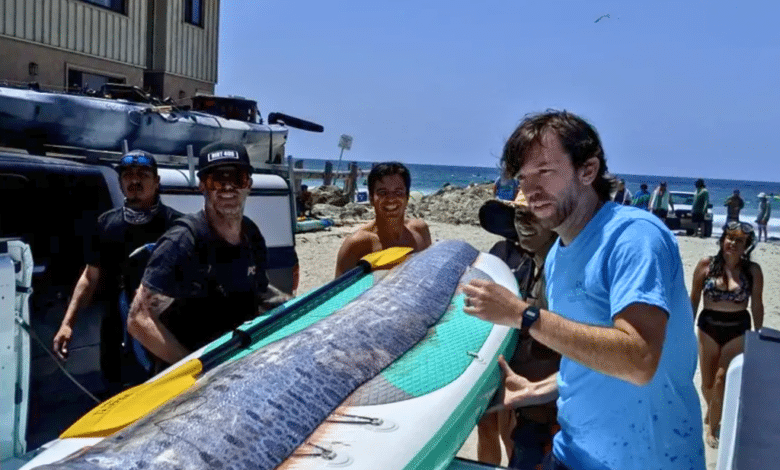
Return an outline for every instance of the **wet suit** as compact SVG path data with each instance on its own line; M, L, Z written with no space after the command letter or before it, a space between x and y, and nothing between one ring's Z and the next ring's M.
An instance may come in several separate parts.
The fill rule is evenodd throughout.
M261 295L267 291L269 283L266 274L267 247L259 229L248 217L243 218L242 242L238 245L231 245L216 234L207 223L204 211L183 217L174 227L163 235L157 245L146 269L142 282L149 289L175 299L172 305L161 315L160 320L185 348L194 351L243 323L257 316L261 302Z
M100 361L102 374L110 386L119 388L124 384L133 384L141 382L149 376L138 363L131 352L129 342L125 341L126 323L123 324L118 299L127 294L132 296L140 283L140 279L129 257L132 252L142 246L156 241L174 222L182 214L177 211L158 202L152 211L135 211L122 207L111 210L101 215L98 219L95 231L88 240L85 255L86 265L100 267L102 282L98 291L101 298L107 301L108 306L101 322Z

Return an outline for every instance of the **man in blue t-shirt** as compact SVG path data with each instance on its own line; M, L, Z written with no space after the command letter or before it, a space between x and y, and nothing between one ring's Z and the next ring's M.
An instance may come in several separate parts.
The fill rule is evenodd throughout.
M539 309L529 305L498 284L476 279L463 287L467 302L466 312L495 323L521 328L535 339L563 355L558 375L526 386L529 405L558 396L560 432L554 438L553 452L545 459L543 469L600 470L629 469L700 470L705 469L700 404L693 382L697 358L692 312L684 282L684 274L676 240L663 223L649 213L608 201L613 182L607 175L605 158L597 131L584 120L568 112L551 111L527 117L508 140L502 160L507 174L516 174L533 213L560 236L545 260L548 309Z

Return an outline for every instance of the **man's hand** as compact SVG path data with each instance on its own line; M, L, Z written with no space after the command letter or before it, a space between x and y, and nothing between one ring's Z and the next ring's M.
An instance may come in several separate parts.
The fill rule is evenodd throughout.
M502 371L504 388L503 393L503 409L513 409L547 403L557 398L557 389L556 374L553 374L538 382L531 382L526 378L514 372L510 367L503 356L499 356L498 361L500 367ZM497 411L499 407L494 407L486 411Z
M528 305L516 295L501 285L480 279L473 279L468 284L460 286L466 296L464 312L490 322L520 329L522 322L522 313Z
M269 284L267 290L259 295L261 299L258 314L261 314L278 306L291 299L293 297L270 284Z
M53 350L58 357L62 360L67 360L69 353L68 347L72 337L72 329L70 326L62 324L53 339Z

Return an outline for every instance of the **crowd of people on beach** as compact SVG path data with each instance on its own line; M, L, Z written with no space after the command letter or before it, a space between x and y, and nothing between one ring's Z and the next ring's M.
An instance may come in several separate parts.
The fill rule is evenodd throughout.
M505 237L489 251L507 263L518 282L519 295L491 281L476 279L461 286L467 314L521 331L514 357L497 359L504 381L478 427L480 461L499 465L503 444L513 469L704 469L704 443L717 447L726 369L732 359L743 350L745 331L763 326L763 276L760 266L750 259L751 248L765 230L772 206L761 206L757 231L738 217L744 204L737 191L727 200L728 218L714 256L703 258L694 269L691 293L687 291L677 241L662 220L674 206L665 182L649 193L646 183L634 194L610 174L597 129L580 117L562 110L527 115L505 144L502 160L503 176L495 182L494 198L483 205L478 218L486 231ZM90 300L98 284L112 285L124 308L103 327L111 329L115 344L132 340L136 359L132 372L110 377L118 388L139 383L230 330L291 298L269 283L265 270L267 251L260 229L242 213L251 183L251 166L245 147L216 142L201 150L197 174L205 205L199 213L182 215L161 203L155 156L137 151L124 154L117 167L121 188L126 197L124 206L100 216L84 270L53 344L54 351L65 360L77 314ZM376 216L345 239L336 256L335 278L356 266L365 255L392 247L407 247L418 253L433 244L427 222L406 217L412 178L404 164L387 162L375 165L368 176L369 199ZM710 197L703 180L697 180L692 212L701 232ZM698 358L707 410L703 419L693 380Z
M611 200L617 204L633 206L651 212L666 222L670 211L675 211L673 195L669 192L667 182L661 182L650 194L647 183L641 183L640 188L634 196L627 187L624 179L618 179L616 189ZM694 184L695 190L691 212L691 220L696 226L695 233L703 238L707 237L704 226L708 209L711 208L709 193L704 180L700 178ZM757 196L758 201L758 214L755 220L758 230L758 236L756 241L761 241L761 234L764 234L764 242L768 241L767 227L771 214L771 201L775 194L768 195L764 192L760 192ZM738 188L722 203L726 210L726 223L740 220L740 213L745 205Z

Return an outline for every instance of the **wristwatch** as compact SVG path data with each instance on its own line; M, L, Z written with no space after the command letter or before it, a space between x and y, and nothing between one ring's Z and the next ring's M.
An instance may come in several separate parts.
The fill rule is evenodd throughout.
M538 320L540 315L540 310L538 307L530 305L523 311L522 318L521 331L528 331L532 324Z

